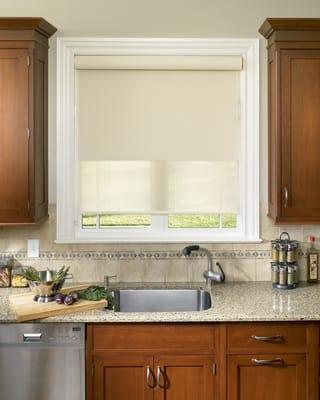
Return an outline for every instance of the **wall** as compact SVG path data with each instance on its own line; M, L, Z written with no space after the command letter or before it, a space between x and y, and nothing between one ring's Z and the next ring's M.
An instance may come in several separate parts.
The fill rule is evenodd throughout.
M313 17L320 16L320 4L318 0L309 0L305 2L294 0L288 2L253 0L110 0L54 0L2 0L0 4L0 16L42 16L58 28L58 36L160 37L260 37L257 30L266 17ZM4 252L17 252L23 262L32 262L25 259L26 239L33 237L41 239L42 259L35 263L41 267L50 263L57 264L62 262L60 257L73 264L79 272L79 279L93 279L101 277L103 273L116 271L122 278L128 268L130 280L174 280L187 277L187 280L201 280L201 263L194 259L196 273L190 272L190 266L186 267L186 262L176 255L180 246L170 244L154 246L150 245L68 246L54 245L55 226L54 207L50 208L51 219L42 226L31 230L19 229L0 229L0 249ZM267 178L266 61L265 39L261 39L261 46L261 169L261 236L265 241L258 245L210 245L216 256L224 259L228 278L236 280L269 279L269 239L277 237L280 231L288 227L274 227L266 216ZM55 172L55 157L56 153L55 138L56 124L55 117L55 80L56 76L55 59L56 47L55 37L50 40L49 109L49 152L50 172L49 187L50 203L54 204L56 187ZM290 226L290 231L296 240L305 240L309 232L320 236L320 229L316 227ZM144 255L129 260L121 253L126 250L145 251ZM155 256L157 250L172 252L159 262L159 256ZM81 259L82 251L94 250L89 256ZM61 255L49 256L52 250ZM112 260L112 255L121 259L116 262ZM89 268L78 268L84 264ZM99 254L102 250L108 252ZM97 261L90 261L93 257Z

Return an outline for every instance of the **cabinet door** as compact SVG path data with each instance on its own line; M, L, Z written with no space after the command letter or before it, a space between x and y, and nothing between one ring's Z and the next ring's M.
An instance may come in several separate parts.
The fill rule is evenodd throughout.
M281 212L283 220L301 222L311 222L320 221L320 173L319 162L320 140L320 50L281 50L281 147L272 151L280 151L281 159L281 182L279 182L281 199Z
M156 377L157 383L155 390L155 400L212 400L216 398L214 394L214 387L215 371L214 358L211 356L164 356L160 357L155 357L154 372Z
M228 400L306 400L306 362L305 355L301 354L297 355L258 355L228 356ZM267 364L271 359L281 359L279 363L276 362ZM263 360L266 360L265 364L257 364Z
M94 357L93 400L152 400L155 381L152 371L153 361L153 357L140 355L134 356L126 355L120 356L105 355Z
M28 147L29 143L28 134L28 118L29 110L28 103L29 83L28 50L18 49L0 49L0 189L0 223L28 222L29 212L29 172L28 157L29 151Z

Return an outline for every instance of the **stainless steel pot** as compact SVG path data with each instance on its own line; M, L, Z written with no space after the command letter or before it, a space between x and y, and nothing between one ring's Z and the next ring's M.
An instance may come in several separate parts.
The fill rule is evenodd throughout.
M62 288L64 284L66 279L70 279L74 276L72 274L68 274L66 278L58 281L53 281L52 272L56 271L51 271L45 270L47 271L38 271L38 275L41 281L28 281L29 287L36 297L35 296L35 301L40 302L49 302L54 300L55 294L59 292Z

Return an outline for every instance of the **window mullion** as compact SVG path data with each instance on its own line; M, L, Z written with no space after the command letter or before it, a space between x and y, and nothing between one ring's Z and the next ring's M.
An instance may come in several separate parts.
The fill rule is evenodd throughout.
M153 231L158 232L164 232L166 227L167 219L168 218L166 214L152 214L151 219L151 226Z

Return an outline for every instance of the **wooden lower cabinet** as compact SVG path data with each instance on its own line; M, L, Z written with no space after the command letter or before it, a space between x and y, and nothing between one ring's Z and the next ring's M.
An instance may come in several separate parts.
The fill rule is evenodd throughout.
M216 358L215 354L216 338L216 327L212 324L87 324L86 348L87 362L87 400L216 400L218 391L216 383Z
M93 396L94 400L173 400L215 400L214 391L214 358L210 356L178 355L153 356L147 355L110 355L105 355L95 356L93 362Z
M104 355L94 357L93 392L93 398L96 400L153 400L153 388L146 383L147 371L153 364L153 357L140 355ZM152 377L149 378L151 383Z
M319 400L319 354L320 332L318 323L256 323L170 324L87 324L87 400Z
M270 354L264 355L236 355L228 356L228 373L227 378L228 386L228 400L306 400L307 396L306 383L306 356L302 354L294 355L275 354L275 355Z
M155 389L155 400L212 400L216 398L214 395L214 385L215 369L214 357L210 356L196 356L192 355L188 356L182 355L177 356L165 356L155 357L155 372L157 380L157 385Z

